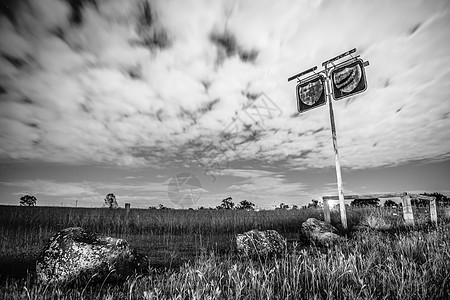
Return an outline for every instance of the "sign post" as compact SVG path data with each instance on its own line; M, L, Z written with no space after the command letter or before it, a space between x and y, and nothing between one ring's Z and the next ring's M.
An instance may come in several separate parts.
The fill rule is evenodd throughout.
M340 213L342 226L345 230L348 228L347 224L346 211L344 197L342 178L340 162L338 148L336 130L334 116L333 107L331 97L331 83L329 77L327 77L326 85L328 90L327 95L329 106L330 121L331 125L332 139L335 161L336 172L337 184L339 200Z
M311 68L288 78L288 82L294 79L298 80L296 91L298 112L302 113L309 110L324 105L328 100L331 127L332 141L334 152L338 193L340 210L341 221L343 229L347 229L347 223L344 192L343 191L342 176L339 156L336 130L332 99L339 100L366 91L367 85L364 67L369 65L368 61L364 62L358 56L353 57L352 53L356 52L356 48L348 51L322 63L324 69L316 74L317 67ZM343 62L336 65L334 62L350 55L351 58ZM302 79L299 78L309 73L314 72L314 74ZM326 216L328 220L330 216ZM328 202L323 204L328 205Z

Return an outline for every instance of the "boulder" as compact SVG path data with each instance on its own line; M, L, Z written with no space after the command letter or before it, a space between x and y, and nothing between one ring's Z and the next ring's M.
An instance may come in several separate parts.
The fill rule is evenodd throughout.
M301 227L302 234L306 237L312 242L321 246L330 246L340 239L340 237L337 233L337 229L332 225L314 218L310 218L302 223Z
M101 236L78 227L71 227L60 231L51 237L49 241L42 251L36 263L36 271L38 280L45 284L52 283L69 283L76 279L84 281L95 280L122 280L136 272L144 270L148 267L148 259L143 255L138 254L130 248L126 240L116 238Z
M279 255L285 252L286 246L286 241L276 230L272 230L260 231L255 229L250 231L249 231L242 234L238 234L236 238L237 249L239 254L252 257L257 256L268 256Z

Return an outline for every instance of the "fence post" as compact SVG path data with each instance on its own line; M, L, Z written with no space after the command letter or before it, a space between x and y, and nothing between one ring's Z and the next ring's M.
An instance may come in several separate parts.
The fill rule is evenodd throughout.
M130 211L130 203L125 203L125 218L128 220L129 215Z
M414 226L414 219L413 212L411 204L411 197L405 192L402 197L403 215L406 225L410 225Z
M331 222L330 213L330 209L328 199L324 199L323 197L323 204L324 216L324 220L325 222L330 224Z
M434 196L433 200L430 201L430 213L431 221L437 225L437 214L436 203L436 199Z

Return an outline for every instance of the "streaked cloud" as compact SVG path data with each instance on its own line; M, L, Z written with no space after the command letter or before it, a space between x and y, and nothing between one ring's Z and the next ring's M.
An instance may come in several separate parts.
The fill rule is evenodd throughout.
M450 79L450 9L448 1L323 1L209 1L203 0L169 1L118 0L78 1L76 6L67 1L53 0L31 1L10 1L11 8L1 10L0 18L0 159L11 162L34 161L74 165L93 164L131 168L150 168L162 170L199 167L210 170L228 168L237 161L254 161L254 169L227 171L229 176L245 174L248 181L232 186L237 192L240 188L257 193L272 177L282 195L303 191L277 173L262 174L258 171L273 166L287 170L303 170L334 167L328 111L325 106L301 115L296 114L295 84L286 82L289 76L354 47L370 65L367 69L368 90L362 94L334 103L342 167L349 169L365 169L399 165L418 160L441 161L450 159L450 112L448 83ZM248 114L250 107L256 107L263 91L278 109L268 118ZM48 191L64 189L49 184Z
M31 194L35 195L52 196L78 196L82 197L87 196L94 196L99 194L87 183L79 183L71 182L67 183L44 180L23 180L25 181L9 182L1 182L0 185L11 187L15 187L21 189L21 191L14 194L18 195Z
M227 191L237 199L237 203L244 199L250 199L256 202L260 207L266 207L266 208L275 206L282 202L289 204L295 204L301 199L312 197L310 193L306 191L306 185L300 182L293 182L289 180L282 174L276 172L248 169L228 169L223 171L223 175L235 178L235 180L228 186Z
M169 200L168 195L168 180L161 182L143 182L131 184L132 183L106 182L64 182L52 180L35 179L37 180L25 180L4 182L0 182L0 186L7 187L14 190L13 195L21 196L27 194L34 195L46 203L55 196L67 200L78 200L86 202L95 203L100 206L107 193L114 193L121 205L128 201L133 200L133 207L142 207L155 206L160 203L168 206L172 205ZM207 192L204 188L202 192Z

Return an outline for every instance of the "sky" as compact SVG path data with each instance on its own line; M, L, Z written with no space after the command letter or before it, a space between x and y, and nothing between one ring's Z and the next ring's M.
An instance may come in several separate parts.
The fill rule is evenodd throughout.
M214 207L230 196L235 203L248 200L260 208L274 208L282 203L301 206L325 195L337 195L336 175L328 105L298 114L294 81L288 82L288 77L315 66L322 70L322 62L354 48L363 60L371 63L366 69L367 91L333 102L344 194L359 194L397 192L438 192L450 195L450 1L386 0L373 1L345 0L239 1L173 0L166 1L122 0L8 0L1 3L0 23L0 204L18 205L20 197L27 194L36 196L38 205L101 207L106 194L114 193L120 206L147 208L161 204L168 207Z

